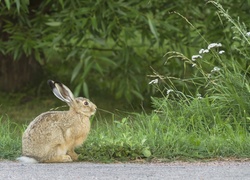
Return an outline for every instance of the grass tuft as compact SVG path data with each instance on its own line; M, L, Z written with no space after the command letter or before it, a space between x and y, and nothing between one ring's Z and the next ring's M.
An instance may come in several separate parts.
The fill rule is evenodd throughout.
M23 127L19 125L14 122L10 121L8 117L6 116L0 116L0 125L1 123L0 130L0 159L14 159L20 155L21 153L21 139L23 128Z

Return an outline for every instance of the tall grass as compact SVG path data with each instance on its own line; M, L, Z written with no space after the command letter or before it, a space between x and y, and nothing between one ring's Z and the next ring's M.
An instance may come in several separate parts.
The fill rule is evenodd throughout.
M0 159L15 159L17 156L21 154L21 138L23 127L13 122L11 122L7 116L0 116Z
M247 126L245 122L241 122L235 117L231 116L225 117L216 106L212 105L209 98L198 99L194 99L189 104L185 101L180 101L165 99L165 100L153 98L154 104L158 111L149 115L145 114L136 114L111 123L103 124L102 120L96 122L100 125L95 125L92 129L91 133L86 143L78 151L81 155L79 160L96 161L116 161L145 159L146 160L158 159L170 161L178 159L184 160L195 159L220 158L234 157L235 158L245 158L250 156L250 146L249 142L250 138Z

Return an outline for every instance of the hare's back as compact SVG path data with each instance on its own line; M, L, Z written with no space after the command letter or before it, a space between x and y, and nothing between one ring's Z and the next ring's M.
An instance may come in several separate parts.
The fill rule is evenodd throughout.
M61 124L65 125L63 126L67 126L66 124L62 122L65 118L66 114L62 111L52 111L44 113L43 113L38 116L30 123L25 132L25 133L30 135L34 133L39 133L40 135L45 134L46 134L49 132L53 132L57 130L57 129L61 129Z

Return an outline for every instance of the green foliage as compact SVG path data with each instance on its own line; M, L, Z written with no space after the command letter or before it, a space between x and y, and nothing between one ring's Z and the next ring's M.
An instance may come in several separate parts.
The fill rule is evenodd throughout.
M197 159L223 157L249 157L249 148L250 114L249 63L249 37L246 27L239 20L235 21L220 5L212 1L209 1L218 7L218 12L221 18L226 16L226 21L231 23L234 38L230 45L218 43L209 44L205 49L210 51L203 53L201 52L189 58L178 52L170 52L165 55L167 63L174 60L179 60L183 62L185 68L189 70L190 74L184 78L172 77L160 75L156 71L154 77L158 77L158 82L153 80L152 84L162 97L152 99L155 112L149 115L136 115L131 119L122 119L120 123L114 122L100 128L96 128L92 133L93 137L101 135L98 139L92 139L85 144L80 150L82 159L88 159L90 156L94 162L100 159L109 160L122 159L126 156L128 159L155 158L175 159L178 158L193 158ZM184 91L178 90L179 84L186 89ZM136 147L135 149L129 147Z
M250 96L248 75L249 77L249 60L248 55L249 51L247 50L250 44L248 40L249 38L244 24L234 20L220 5L212 1L210 2L215 4L218 9L218 13L228 21L231 23L233 31L232 34L236 35L234 39L237 43L233 42L230 43L235 45L231 48L227 49L228 46L220 43L213 43L209 45L207 49L210 52L204 53L200 53L189 58L180 53L172 52L166 54L167 60L168 62L175 58L179 58L185 63L187 67L191 68L190 72L194 72L188 78L182 79L177 79L177 81L181 81L187 89L194 87L195 91L190 91L189 95L194 96L202 94L203 97L209 99L211 106L213 106L220 111L220 114L226 117L231 115L239 118L239 121L249 115L248 109L250 108L249 98ZM171 81L171 78L165 77L162 82L165 83L165 89L160 93L164 96L175 96L180 94L174 85L176 81ZM169 94L170 90L176 92L175 95ZM240 53L240 56L234 55Z
M230 37L236 38L228 38L223 41L216 40L211 45L197 28L196 33L200 37L197 39L206 40L195 51L191 49L192 54L187 53L187 57L181 52L175 51L166 53L164 57L165 63L167 67L176 64L183 67L183 72L181 77L178 73L169 75L167 73L161 76L160 71L155 71L152 77L158 79L151 83L152 88L159 94L158 97L151 98L154 110L151 114L132 114L131 116L118 120L114 118L105 123L104 118L96 119L92 123L92 130L85 144L77 150L80 155L79 160L96 161L102 161L131 160L144 159L148 160L155 159L186 159L193 158L198 159L224 157L249 157L250 153L249 137L250 125L250 110L249 63L249 36L247 32L247 27L239 19L235 20L217 3L213 1L207 2L216 6L217 12L222 23L226 28L222 30ZM11 137L13 132L8 129L10 122L4 124L1 118L4 129L1 132L1 138L5 139L1 152L9 152L4 157L11 157L16 155L16 146L10 146L14 143L19 145ZM75 67L72 76L72 81L88 76L89 69L94 69L98 63L93 63L94 59L92 55L88 56L87 60L81 59L78 63L79 66ZM152 40L152 48L161 42L160 29L156 22L152 20L152 14L148 13L143 20L148 25ZM104 28L105 26L98 22L92 16L91 22L95 25L96 29L92 29L99 37L104 32L113 33ZM63 22L58 20L52 21L47 25L55 27L63 26ZM116 67L116 63L121 62L111 60L106 57L102 59L113 64L108 68ZM193 28L196 26L183 16L177 13L178 17L180 17ZM126 46L126 51L138 55L131 46ZM119 57L127 57L127 54L117 50L117 55L122 55ZM81 70L80 66L86 68L87 74L80 74ZM77 89L86 88L86 84L82 83ZM97 16L98 13L103 13L98 11L95 18L107 18L102 15ZM203 52L198 53L201 48L209 50L207 53ZM108 38L109 43L114 45L116 42ZM121 75L114 74L114 78L122 78ZM141 63L140 61L133 62L127 61L127 63ZM131 70L125 68L118 71L124 71ZM90 54L90 50L86 50L85 54ZM105 52L111 57L113 53ZM115 48L121 48L122 46L115 45ZM121 82L120 88L125 89ZM119 3L111 1L105 5L112 3ZM64 43L71 43L72 41L64 41ZM121 30L115 27L116 32ZM97 1L96 5L102 2ZM77 55L77 51L72 56ZM20 138L16 140L20 143ZM126 61L124 58L120 61ZM129 71L130 74L135 71Z
M71 75L71 81L75 87L75 95L83 93L88 97L90 92L102 91L104 93L109 92L117 98L123 98L130 102L136 99L143 100L152 90L148 85L147 75L151 74L152 69L159 69L160 73L175 75L181 77L189 74L189 70L183 72L181 61L171 62L163 67L163 54L169 50L179 51L190 56L197 47L204 44L201 38L193 31L194 26L209 41L222 41L226 35L228 40L232 37L228 32L231 28L226 24L221 25L216 15L216 9L209 3L198 1L168 1L156 0L150 1L146 0L140 1L91 1L67 0L53 1L49 0L35 1L4 0L1 4L1 28L0 49L1 53L11 55L15 60L24 55L31 56L42 64L44 68L67 80ZM229 9L231 14L241 16L244 20L248 20L247 12L248 2L234 1L219 1ZM236 13L235 9L243 9ZM186 20L190 21L193 25L192 27ZM234 3L234 8L228 5ZM225 31L221 32L222 25ZM186 19L181 18L182 14Z

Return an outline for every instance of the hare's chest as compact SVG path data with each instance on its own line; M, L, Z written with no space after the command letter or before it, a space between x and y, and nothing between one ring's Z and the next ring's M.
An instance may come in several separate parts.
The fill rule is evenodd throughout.
M89 133L90 129L90 122L88 121L78 121L74 123L75 124L71 126L71 127L66 130L65 134L67 138L68 141L75 142L74 144L77 145L81 145L87 137Z
M76 140L75 145L78 146L82 144L86 139L89 133L90 129L90 121L89 120L85 121L81 121L80 126L79 124L78 135L76 138Z
M84 139L86 135L87 136L90 130L90 121L88 120L86 121L81 121L80 125L79 123L78 131L79 133L78 134L79 136L83 136Z

